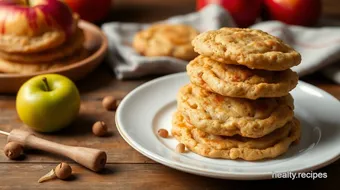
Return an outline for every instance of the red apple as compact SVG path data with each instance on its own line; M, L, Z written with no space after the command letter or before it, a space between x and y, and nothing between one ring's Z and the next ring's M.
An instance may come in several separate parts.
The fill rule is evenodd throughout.
M255 23L256 20L260 15L262 3L263 0L197 0L197 10L199 10L209 4L213 3L218 4L224 7L230 14L233 18L238 27L247 27Z
M56 24L64 30L67 35L71 35L75 29L75 24L72 13L71 9L64 3L58 0L0 0L0 35L32 36L41 35L42 31L45 31L49 29L53 30Z
M111 0L64 0L71 8L72 10L80 15L81 19L88 20L86 21L95 22L100 21L105 18L110 10L111 6Z
M288 24L295 25L310 26L316 24L321 14L322 6L321 0L265 0L266 9L269 19L281 21Z

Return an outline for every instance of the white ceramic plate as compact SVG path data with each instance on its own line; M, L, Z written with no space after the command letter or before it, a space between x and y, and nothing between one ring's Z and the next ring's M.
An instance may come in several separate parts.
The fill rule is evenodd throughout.
M295 89L291 92L295 101L295 114L302 124L302 137L299 144L291 147L289 151L277 159L253 162L237 160L238 161L206 158L191 152L182 154L175 152L175 148L178 142L173 138L167 139L159 138L156 131L161 128L165 128L171 131L171 117L176 108L176 95L180 87L190 82L185 72L159 78L144 84L138 87L126 96L121 103L116 114L116 121L117 127L122 137L135 149L144 155L155 161L170 167L193 174L226 179L240 179L244 180L257 179L271 179L273 173L290 172L307 172L316 170L333 162L340 157L340 104L338 100L327 93L316 87L301 81Z

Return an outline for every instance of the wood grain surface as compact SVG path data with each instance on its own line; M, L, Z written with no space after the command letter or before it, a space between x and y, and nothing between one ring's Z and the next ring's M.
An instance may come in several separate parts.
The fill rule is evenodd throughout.
M70 145L76 145L102 149L108 153L108 164L106 169L98 175L66 158L35 150L27 150L24 158L19 161L8 160L3 153L3 147L6 142L6 137L0 136L0 189L77 189L81 190L94 189L229 189L255 189L269 187L276 189L290 189L292 185L291 180L242 181L222 180L198 176L178 171L157 163L143 156L128 145L120 136L113 120L115 112L105 111L100 102L104 96L111 95L122 98L132 90L138 86L156 77L146 77L141 79L121 81L116 80L109 67L104 63L85 79L76 83L80 90L82 103L79 117L71 127L56 134L47 135L37 134L37 136L57 142ZM144 9L137 11L124 9L124 15L118 10L111 15L110 20L117 20L143 22L153 21L180 13L189 12L194 9L190 3L185 7L175 8L163 11ZM14 128L25 128L20 121L15 110L15 95L4 95L0 96L0 130L9 131ZM304 189L338 189L340 182L340 160L315 172L327 172L328 179L304 180L298 180L304 183ZM39 184L38 179L57 165L61 160L70 163L74 171L73 177L69 181L54 180ZM300 79L317 86L340 99L340 86L327 79L319 73L314 74ZM97 121L105 121L109 127L110 136L102 138L91 135L91 125ZM340 1L332 1L333 5L340 6ZM334 15L333 8L329 12Z

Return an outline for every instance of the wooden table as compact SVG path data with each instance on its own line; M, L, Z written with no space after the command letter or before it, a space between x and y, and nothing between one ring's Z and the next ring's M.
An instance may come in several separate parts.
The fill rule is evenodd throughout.
M39 151L29 150L22 161L12 161L7 159L2 150L6 142L6 137L0 137L0 189L79 189L83 190L92 189L202 189L251 188L261 188L268 186L283 189L291 188L290 180L246 181L236 181L208 178L184 173L159 164L143 156L128 145L121 137L116 129L114 120L115 112L109 112L102 109L101 101L104 96L111 95L122 98L137 86L156 77L147 77L137 80L117 81L107 64L103 64L87 77L77 83L81 93L82 102L80 114L75 123L69 128L57 134L49 135L36 134L37 135L60 143L98 148L108 152L108 163L106 169L99 173L94 173L65 158ZM17 116L15 108L15 95L0 95L0 108L1 112L0 129L8 131L14 128L24 128ZM182 8L172 12L169 11L154 13L149 10L129 11L124 15L133 14L129 17L122 17L117 10L112 16L110 20L138 21L152 21L176 14L191 11L192 7L185 10ZM317 179L304 184L304 188L313 187L329 189L338 189L340 174L340 160L315 172L327 172L328 179ZM67 181L55 180L40 184L36 181L41 177L62 161L70 162L74 172L73 177ZM302 78L301 80L314 84L340 99L340 86L326 79L319 74L315 74ZM91 127L94 122L100 120L106 122L112 135L108 137L103 138L92 136Z

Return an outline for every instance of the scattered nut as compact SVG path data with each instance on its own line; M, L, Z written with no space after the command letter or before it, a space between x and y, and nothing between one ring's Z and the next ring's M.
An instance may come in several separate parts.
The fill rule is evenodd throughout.
M116 110L117 108L117 99L115 97L111 96L108 96L104 97L104 98L102 102L103 107L107 110L109 111Z
M63 180L68 178L72 173L72 169L67 163L63 163L63 162L61 163L56 167L54 171L55 171L55 174L58 178Z
M97 136L105 136L108 132L108 130L106 124L102 121L98 121L93 125L92 130L93 134Z
M58 179L62 179L62 180L66 179L71 176L72 172L72 168L66 163L62 162L49 172L45 175L41 177L38 181L40 183L45 182L45 181L58 178Z
M183 153L185 150L185 145L183 143L179 143L176 147L176 151L180 153Z
M167 138L168 136L168 131L165 129L159 129L158 131L158 135L163 138Z
M4 148L4 152L7 157L14 160L15 159L19 158L23 152L23 147L19 144L15 142L10 142L6 144Z

